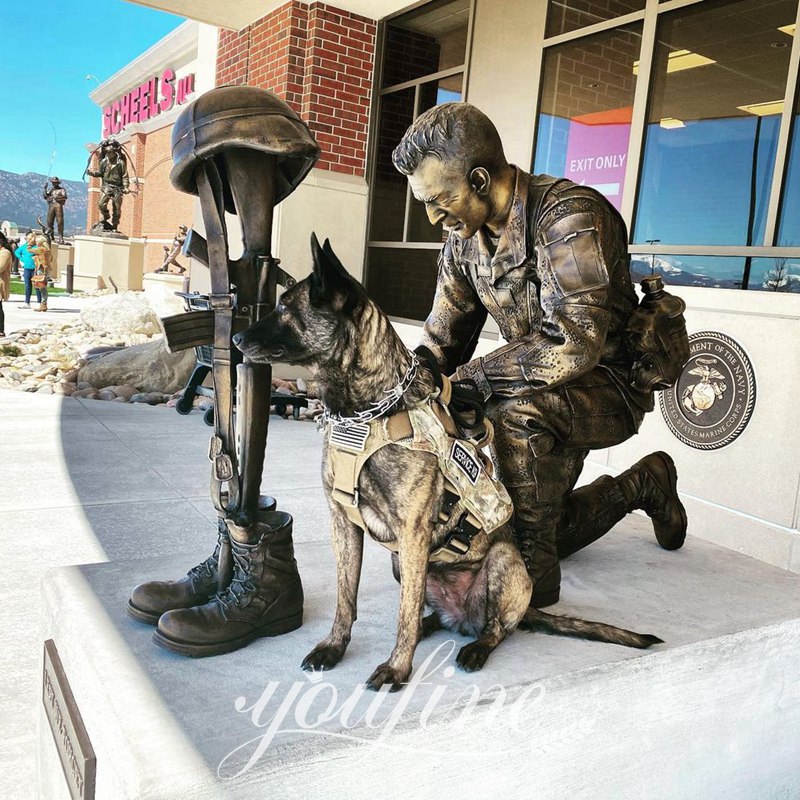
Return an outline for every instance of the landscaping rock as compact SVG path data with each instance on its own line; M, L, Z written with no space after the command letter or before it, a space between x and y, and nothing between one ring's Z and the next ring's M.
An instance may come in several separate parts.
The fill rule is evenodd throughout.
M157 392L171 393L185 386L194 368L196 361L193 349L184 350L174 354L168 353L163 340L159 339L145 344L135 345L100 357L79 368L79 378L81 382L85 381L96 386L129 385L143 392Z
M153 335L160 332L158 318L148 301L142 293L131 291L89 299L81 311L81 321L92 330L105 332L112 336L136 334Z

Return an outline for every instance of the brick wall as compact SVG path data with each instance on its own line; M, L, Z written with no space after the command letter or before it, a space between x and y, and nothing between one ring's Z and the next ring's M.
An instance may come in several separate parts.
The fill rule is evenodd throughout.
M291 1L239 32L220 31L216 85L243 83L272 91L290 104L308 124L322 149L318 168L336 172L363 176L366 168L367 131L377 22L318 2L307 6L295 0Z

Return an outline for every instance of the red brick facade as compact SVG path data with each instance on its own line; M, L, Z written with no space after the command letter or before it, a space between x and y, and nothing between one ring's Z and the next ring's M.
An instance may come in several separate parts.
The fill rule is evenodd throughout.
M366 168L367 131L377 22L318 2L307 5L291 0L286 4L239 32L220 31L216 85L245 83L269 90L286 100L308 123L322 149L318 169L363 176Z

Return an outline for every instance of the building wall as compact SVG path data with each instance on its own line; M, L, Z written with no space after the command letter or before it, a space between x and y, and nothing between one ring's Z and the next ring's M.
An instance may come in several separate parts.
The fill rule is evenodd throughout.
M240 31L220 30L216 85L243 84L269 90L286 101L305 120L321 147L321 156L310 176L276 210L273 240L273 253L284 261L284 268L300 277L309 263L308 241L312 229L322 238L329 238L341 259L355 276L362 278L367 201L366 170L368 124L377 22L322 3L306 4L292 0Z

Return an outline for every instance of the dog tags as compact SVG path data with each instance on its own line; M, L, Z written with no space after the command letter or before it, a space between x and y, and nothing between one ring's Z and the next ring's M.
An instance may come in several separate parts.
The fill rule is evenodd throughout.
M338 423L332 421L330 430L329 439L330 443L336 446L357 452L363 452L370 430L370 425L362 423Z

